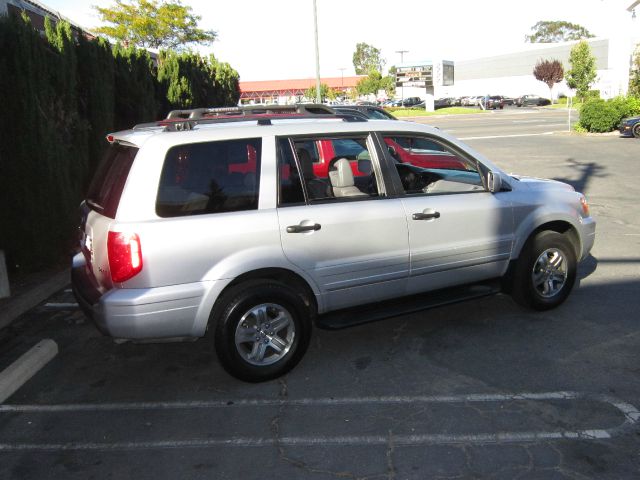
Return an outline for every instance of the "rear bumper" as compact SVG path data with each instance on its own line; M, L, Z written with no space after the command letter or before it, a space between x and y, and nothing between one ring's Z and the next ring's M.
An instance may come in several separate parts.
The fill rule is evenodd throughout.
M157 340L175 338L197 338L205 334L209 316L215 300L222 289L229 282L201 282L152 288L136 289L117 288L102 293L92 281L82 255L75 257L72 268L72 289L82 309L102 333L116 338L138 340Z

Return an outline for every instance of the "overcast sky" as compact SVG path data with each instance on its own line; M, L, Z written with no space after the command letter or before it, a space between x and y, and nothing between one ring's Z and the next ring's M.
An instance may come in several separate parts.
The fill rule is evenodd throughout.
M637 9L638 19L632 20L626 9L635 0L536 0L532 2L517 0L403 0L399 1L365 0L317 0L321 76L340 76L342 67L345 76L354 74L352 58L357 43L365 42L381 49L387 67L401 62L398 50L408 50L404 57L405 62L435 59L460 60L516 51L524 47L524 37L539 20L563 20L582 25L598 37L611 37L630 30L634 36L640 37L640 5ZM200 28L217 30L219 38L212 46L202 49L203 53L213 52L219 60L229 62L240 74L242 80L261 80L307 78L315 76L313 17L313 0L183 0L182 4L191 6L194 13L202 17ZM98 17L91 5L109 6L115 2L100 0L39 0L48 6L89 29L99 25Z

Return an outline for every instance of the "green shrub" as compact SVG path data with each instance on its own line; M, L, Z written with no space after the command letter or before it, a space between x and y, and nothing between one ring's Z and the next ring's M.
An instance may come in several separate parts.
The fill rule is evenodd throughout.
M588 100L581 106L579 124L589 132L603 133L612 131L616 129L623 118L640 113L640 100L632 97L624 97L620 96L606 101L599 98L592 98Z

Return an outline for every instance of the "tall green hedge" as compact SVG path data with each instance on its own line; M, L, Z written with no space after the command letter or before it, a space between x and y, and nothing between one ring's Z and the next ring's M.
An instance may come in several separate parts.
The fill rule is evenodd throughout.
M623 118L640 114L640 99L633 97L626 97L620 96L612 99L606 100L598 98L593 98L586 101L581 108L579 122L580 126L590 132L603 133L615 130L618 126Z
M103 39L88 40L82 37L75 39L68 24L60 22L54 26L46 21L46 39L33 29L26 19L0 16L0 109L0 202L0 249L5 251L10 271L31 271L68 261L70 252L75 248L78 207L93 172L107 145L104 138L108 132L129 128L138 123L162 118L172 107L232 105L238 102L238 73L227 65L204 59L194 54L161 53L160 60L168 57L170 66L157 68L147 51L110 45ZM185 91L175 87L175 71Z

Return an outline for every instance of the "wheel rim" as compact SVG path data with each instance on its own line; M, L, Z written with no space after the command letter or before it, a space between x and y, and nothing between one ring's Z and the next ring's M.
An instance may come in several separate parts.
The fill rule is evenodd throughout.
M565 285L567 278L567 259L564 253L560 250L556 248L551 248L546 250L539 256L534 265L532 275L533 286L539 295L544 298L549 298L553 297L559 293Z
M237 351L246 362L258 366L267 366L277 362L287 355L293 344L295 337L295 325L292 316L288 310L279 304L265 303L253 307L242 316L235 331L235 343Z

